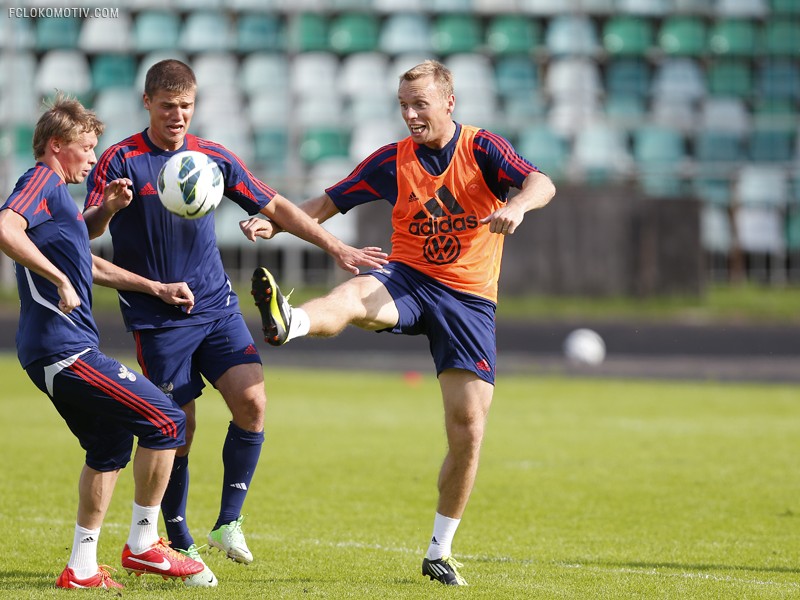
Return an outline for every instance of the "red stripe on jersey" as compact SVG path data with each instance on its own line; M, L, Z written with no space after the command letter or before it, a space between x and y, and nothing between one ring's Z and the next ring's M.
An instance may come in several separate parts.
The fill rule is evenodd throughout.
M353 172L347 179L353 178L359 174L367 164L371 162L375 157L387 151L393 151L390 156L380 163L384 164L388 161L397 159L396 158L398 142L394 142L378 149L361 162Z
M112 380L83 361L79 359L68 368L89 383L101 390L117 401L141 415L159 429L163 434L173 438L177 437L177 427L173 421L152 405L145 400L137 396L116 382Z
M54 172L48 168L41 166L37 166L32 176L28 181L14 200L8 207L21 214L23 214L28 209L48 180L50 174Z
M220 149L226 151L246 174L250 180L250 183L266 196L271 199L277 194L277 191L259 179L250 171L242 160L237 155L218 143L194 136L187 136L187 149L193 149L204 153L210 155L216 156L226 161L230 159L227 156L219 152ZM234 188L241 193L256 202L254 195L250 191L246 182L242 182Z
M476 136L485 139L494 145L502 155L504 159L520 173L525 176L536 170L524 161L521 158L507 140L497 135L485 130L481 130Z
M104 199L103 191L106 185L107 174L110 162L119 151L126 147L130 137L124 140L111 146L104 151L93 171L92 175L92 179L94 186L91 192L87 197L85 205L86 208L101 205Z

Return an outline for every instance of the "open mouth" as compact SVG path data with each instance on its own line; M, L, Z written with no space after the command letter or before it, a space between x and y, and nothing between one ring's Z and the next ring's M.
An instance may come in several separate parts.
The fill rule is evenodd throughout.
M413 136L414 135L418 135L422 133L426 128L424 125L409 125L409 129Z

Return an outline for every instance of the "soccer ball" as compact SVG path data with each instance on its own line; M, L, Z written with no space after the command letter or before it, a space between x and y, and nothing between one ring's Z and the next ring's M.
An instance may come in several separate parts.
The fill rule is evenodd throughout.
M589 365L595 366L600 364L604 361L606 353L605 343L600 335L591 329L582 328L572 331L566 338L563 345L564 354L569 361L576 364Z
M205 154L194 151L185 151L172 156L162 167L158 175L157 186L159 197L164 207L169 211L183 218L194 219L202 217L215 209L221 200L224 188L224 183L221 171L216 163Z

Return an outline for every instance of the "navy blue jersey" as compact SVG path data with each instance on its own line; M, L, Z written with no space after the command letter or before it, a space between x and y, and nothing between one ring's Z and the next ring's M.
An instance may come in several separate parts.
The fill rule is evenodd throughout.
M225 180L225 196L239 205L250 215L256 215L277 193L251 174L239 158L221 145L190 134L186 136L183 147L176 151L165 151L155 146L149 139L146 130L113 145L104 152L87 180L87 194L85 208L102 205L105 184L118 178L129 178L133 183L133 199L129 206L116 213L109 223L114 255L113 262L121 267L155 281L168 282L186 281L195 296L195 307L189 315L151 295L128 291L119 293L121 309L128 330L193 325L211 321L239 311L237 298L225 273L216 241L213 212L199 219L189 220L172 214L163 207L156 191L157 178L162 165L179 151L192 150L204 153L218 164Z
M96 348L99 344L98 331L91 312L92 296L92 259L87 228L82 215L63 180L49 167L39 162L19 179L12 193L1 209L13 210L27 220L26 234L45 256L68 277L82 303L68 315L57 308L60 300L56 286L48 280L19 264L14 264L20 299L20 316L16 342L20 363L24 368L34 361L66 352L79 352L89 347Z
M360 163L348 177L325 190L340 212L344 213L356 206L382 198L394 205L398 196L397 173L397 143L391 143L379 149ZM506 200L510 187L521 188L523 182L530 173L538 170L535 166L520 156L506 139L482 129L475 135L473 150L476 161L490 190L501 200ZM433 175L440 175L445 171L453 157L461 128L460 124L456 123L456 133L443 149L435 150L419 144L414 151L426 170Z

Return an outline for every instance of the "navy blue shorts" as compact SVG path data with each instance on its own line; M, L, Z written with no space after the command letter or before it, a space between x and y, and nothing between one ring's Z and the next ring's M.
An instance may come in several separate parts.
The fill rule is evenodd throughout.
M395 327L382 330L397 334L414 335L424 334L428 337L430 349L436 367L437 375L446 369L453 368L471 371L487 382L494 384L496 361L496 334L495 319L496 305L491 301L455 290L406 265L392 262L380 269L365 273L380 280L393 298L399 313L399 320Z
M185 413L145 377L95 349L87 349L81 353L59 356L34 362L26 368L26 372L37 387L49 396L54 405L86 452L86 464L97 471L106 472L125 467L130 460L134 436L138 437L139 446L157 450L181 447L185 442Z
M250 332L241 314L237 313L214 321L196 325L167 328L137 330L134 334L136 342L138 362L146 376L179 405L183 406L200 396L205 385L203 378L214 384L220 376L233 366L250 363L261 364L261 359Z

